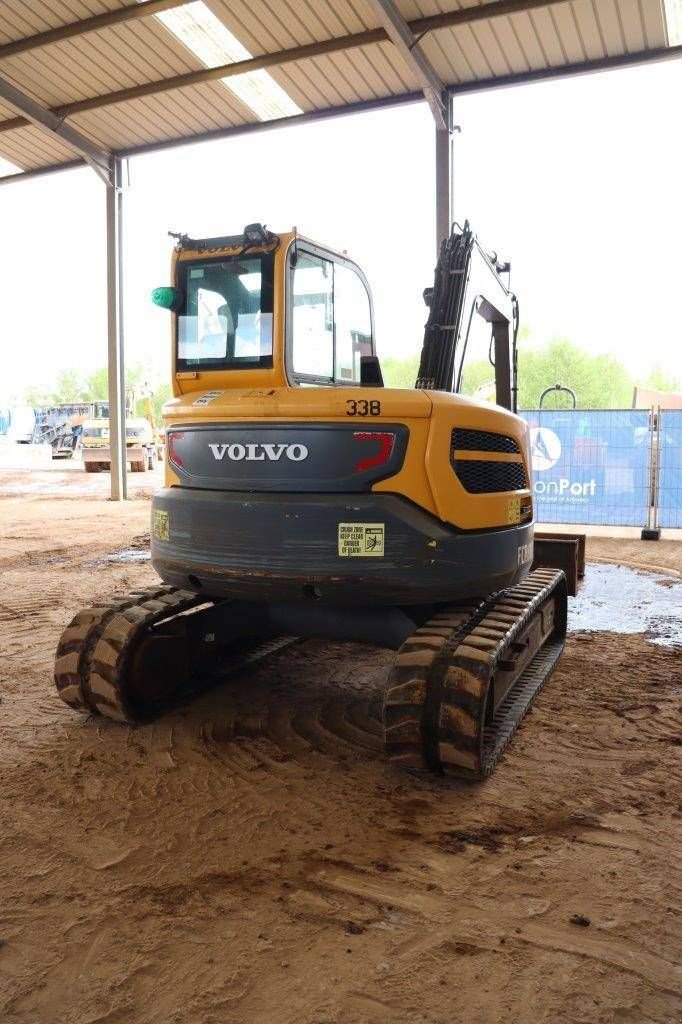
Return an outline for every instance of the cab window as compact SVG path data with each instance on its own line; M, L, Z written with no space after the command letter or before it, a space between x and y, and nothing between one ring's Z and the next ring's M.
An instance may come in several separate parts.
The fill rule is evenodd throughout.
M290 277L289 364L290 375L299 383L357 384L360 380L360 356L373 353L371 300L365 283L353 266L315 253L304 251L299 247Z
M294 374L319 377L329 380L333 379L334 353L333 289L334 285L333 263L327 260L307 255L300 255L293 274L292 299L292 361Z
M273 275L273 253L265 253L251 257L181 261L179 273L179 283L183 297L183 307L178 311L177 370L242 369L272 367Z
M364 283L354 270L345 265L336 264L334 268L335 370L335 380L343 382L358 382L360 378L360 355L372 353L372 335L369 297Z

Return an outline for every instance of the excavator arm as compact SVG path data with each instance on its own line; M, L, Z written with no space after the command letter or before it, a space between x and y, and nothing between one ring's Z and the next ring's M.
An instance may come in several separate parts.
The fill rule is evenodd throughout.
M464 227L454 226L451 235L442 244L432 289L427 289L424 294L429 309L416 388L460 393L463 367L475 317L480 317L490 325L489 358L494 369L496 404L516 412L516 336L518 325L518 303L508 284L509 264L500 264L496 255L485 252L466 221Z

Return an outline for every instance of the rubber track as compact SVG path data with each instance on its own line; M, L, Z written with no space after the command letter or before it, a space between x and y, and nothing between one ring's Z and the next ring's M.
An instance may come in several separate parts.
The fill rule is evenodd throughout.
M130 593L129 595L80 611L63 632L58 646L55 663L55 682L60 696L71 708L86 713L98 714L124 722L134 723L154 717L135 708L127 697L125 682L128 657L143 634L155 624L205 603L206 599L192 592L179 590L167 585ZM220 665L212 679L226 678L259 661L294 642L294 637L281 637L257 642L253 646L240 650ZM192 692L189 686L183 697Z
M94 650L109 621L118 613L140 601L158 597L173 590L170 586L161 586L131 592L123 597L112 599L79 611L64 630L60 638L55 657L54 678L59 695L72 709L87 713L96 710L90 706L89 681Z
M527 711L551 673L564 647L566 594L564 574L550 569L536 569L520 584L490 598L476 606L450 606L415 632L401 647L389 677L384 706L385 747L393 762L400 766L446 771L469 778L484 778L491 773ZM555 593L560 603L555 630L514 681L489 724L485 720L488 693L496 670L521 632L539 610Z

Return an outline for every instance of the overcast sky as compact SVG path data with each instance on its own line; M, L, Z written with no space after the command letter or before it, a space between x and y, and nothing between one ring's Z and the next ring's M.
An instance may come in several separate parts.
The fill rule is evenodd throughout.
M512 262L512 279L533 344L563 335L594 352L613 352L642 380L657 362L682 375L682 329L677 307L682 265L682 120L679 115L682 60L460 98L454 112L463 132L455 138L455 212L458 219L468 217L484 244ZM434 143L431 116L425 104L218 142L199 144L132 160L125 209L125 319L127 360L148 362L158 380L168 375L168 315L150 305L150 289L167 281L172 229L196 236L230 233L257 219L280 231L291 227L349 253L365 269L375 296L379 353L403 356L420 348L425 317L421 290L432 281L434 261ZM3 359L0 406L8 403L28 385L48 383L61 368L95 369L106 362L104 250L104 188L91 171L83 169L0 187L0 335Z

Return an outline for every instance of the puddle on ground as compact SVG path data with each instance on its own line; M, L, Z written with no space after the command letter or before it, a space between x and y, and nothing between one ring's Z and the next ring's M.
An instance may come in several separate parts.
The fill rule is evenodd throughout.
M127 548L107 555L103 561L109 563L139 563L149 561L151 557L151 551L137 548Z
M134 547L130 547L109 554L101 558L85 564L85 568L94 568L108 564L126 564L143 563L149 561L151 557L151 553L149 549L142 549Z
M569 632L601 631L632 634L643 633L649 641L663 646L682 647L682 580L668 575L634 570L625 566L595 563L586 565L586 573L577 597L569 599Z

